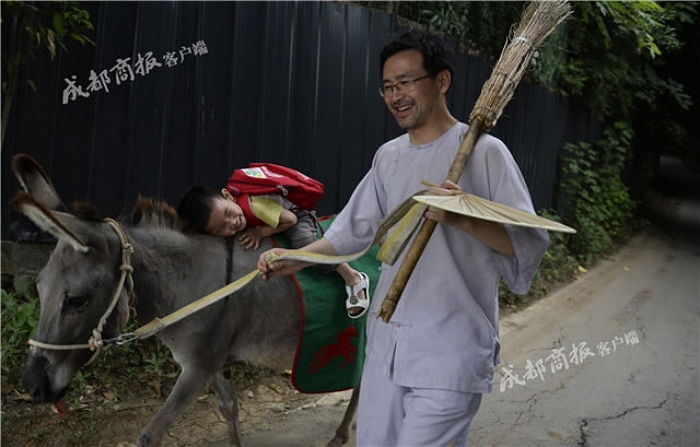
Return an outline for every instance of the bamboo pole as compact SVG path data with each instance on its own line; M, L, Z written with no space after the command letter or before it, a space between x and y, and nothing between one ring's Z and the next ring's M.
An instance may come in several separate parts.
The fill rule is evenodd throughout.
M531 2L525 10L510 42L504 48L489 78L484 85L480 95L470 115L469 128L447 175L447 180L457 183L473 149L481 135L494 127L503 110L511 98L527 67L536 50L544 40L571 12L566 0L555 1ZM421 227L394 279L377 315L386 322L390 320L406 285L437 224L434 220L426 220Z

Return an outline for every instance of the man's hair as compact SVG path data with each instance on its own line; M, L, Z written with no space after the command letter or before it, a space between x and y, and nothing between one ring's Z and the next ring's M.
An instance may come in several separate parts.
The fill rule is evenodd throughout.
M423 55L423 65L427 72L434 76L442 70L448 70L454 77L454 54L452 51L440 37L426 33L413 30L404 34L397 39L387 44L380 53L380 77L383 76L383 70L386 60L397 53L407 50L417 50Z
M215 189L202 185L197 185L192 187L188 190L180 201L177 209L178 215L182 221L185 229L189 231L206 232L205 228L209 220L211 214L213 201L221 196Z

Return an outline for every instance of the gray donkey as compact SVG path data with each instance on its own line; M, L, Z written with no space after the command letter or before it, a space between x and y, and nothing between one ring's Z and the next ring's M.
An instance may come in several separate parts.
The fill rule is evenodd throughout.
M23 382L35 402L59 402L67 391L72 377L94 354L80 345L64 351L54 347L83 343L90 339L115 295L114 310L105 321L101 337L106 340L119 336L129 317L129 306L134 307L142 324L175 311L252 270L258 255L218 237L186 234L180 231L177 217L171 206L147 199L140 199L129 222L123 222L125 236L133 247L133 290L128 286L116 293L122 262L122 243L116 231L110 224L67 212L43 168L29 156L21 154L13 158L13 170L27 192L19 192L13 200L13 206L39 226L55 235L58 242L47 264L39 274L37 287L39 292L41 312L23 374ZM166 402L142 431L138 440L141 446L158 446L166 431L208 383L219 399L219 408L228 425L232 445L241 445L236 397L222 370L229 364L239 361L281 369L290 367L297 344L300 310L295 287L289 277L266 281L256 280L238 292L160 331L157 335L170 350L182 370ZM346 442L357 399L356 388L343 420L329 444L340 445Z

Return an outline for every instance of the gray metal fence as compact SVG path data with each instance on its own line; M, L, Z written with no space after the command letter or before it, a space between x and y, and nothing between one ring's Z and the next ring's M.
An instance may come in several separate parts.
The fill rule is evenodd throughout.
M375 90L379 83L378 53L387 42L406 30L389 13L342 3L312 2L109 2L84 4L92 11L97 47L71 46L53 61L39 60L29 64L23 75L34 80L39 92L22 87L14 103L2 154L3 237L17 238L12 229L19 216L7 210L7 203L17 187L7 162L15 152L28 152L44 164L65 201L87 198L111 216L120 213L140 193L176 203L188 186L197 183L223 185L232 169L258 160L293 166L326 183L326 195L319 205L320 213L338 212L368 168L379 144L401 133ZM601 126L586 110L538 86L522 84L493 133L505 141L520 164L537 208L554 207L557 155L565 142L597 139ZM491 68L477 57L459 54L454 85L449 95L450 109L464 122Z

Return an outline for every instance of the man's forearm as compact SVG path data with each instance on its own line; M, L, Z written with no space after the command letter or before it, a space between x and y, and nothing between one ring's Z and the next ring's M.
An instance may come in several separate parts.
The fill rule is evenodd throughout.
M337 256L338 254L328 240L324 237L317 240L306 246L298 249L302 251L307 251L319 254L333 256Z
M260 255L257 265L262 274L262 278L267 280L273 277L294 273L307 266L313 265L313 263L303 261L289 260L272 261L269 257L270 254L277 255L283 254L285 250L277 248L265 252ZM336 255L338 254L327 239L323 238L301 248L299 250L311 252L324 255Z
M502 224L497 223L465 216L456 215L456 226L487 245L499 253L512 257L515 253L509 236L505 228Z

